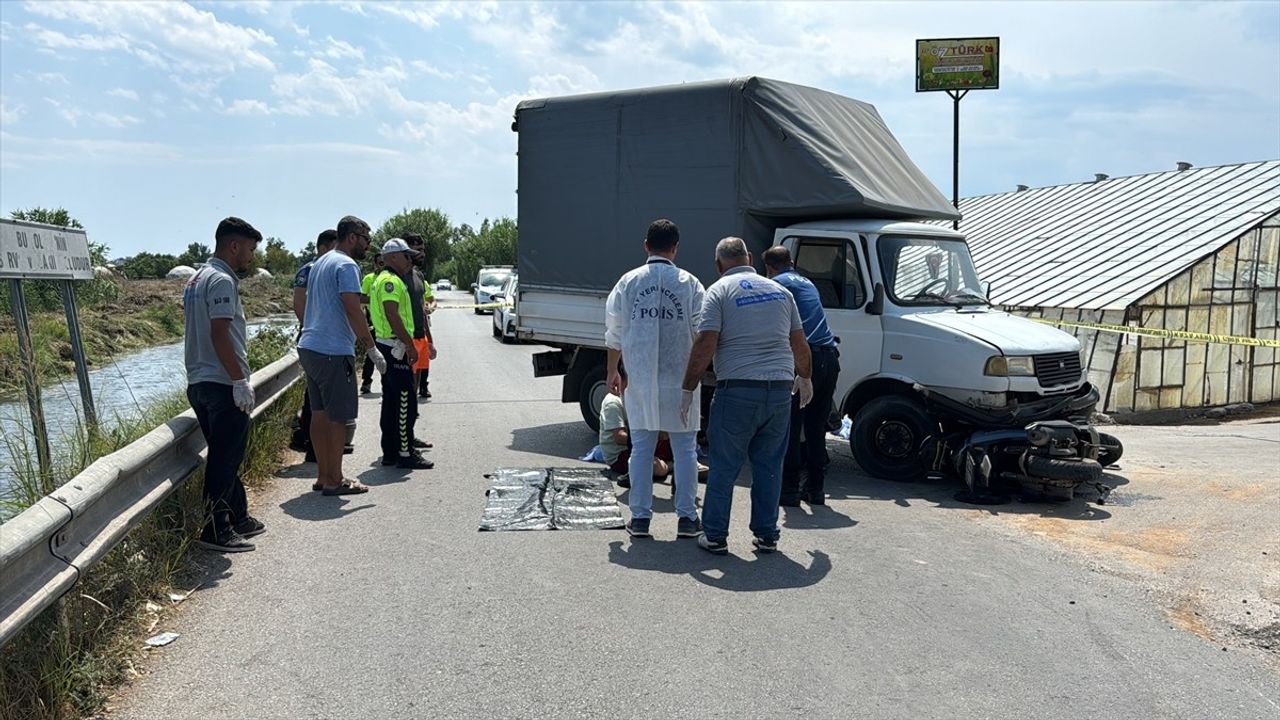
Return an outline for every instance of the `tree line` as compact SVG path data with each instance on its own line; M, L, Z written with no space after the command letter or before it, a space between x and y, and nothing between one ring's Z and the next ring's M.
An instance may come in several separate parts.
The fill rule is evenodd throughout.
M447 214L437 208L405 208L380 224L371 236L371 246L374 251L390 238L416 233L424 238L424 269L429 283L446 277L459 287L470 287L482 265L515 265L517 257L517 222L512 218L484 219L478 229L464 223L454 225ZM176 265L199 266L213 253L209 244L193 242L180 255L144 251L122 259L113 268L128 279L163 278ZM280 237L267 237L257 250L255 266L265 269L276 277L291 277L299 266L315 258L315 241L310 239L299 253L291 252ZM50 209L37 207L11 212L12 218L81 229L82 225L63 208ZM107 265L108 246L90 241L91 255L94 266ZM372 267L372 252L364 265Z

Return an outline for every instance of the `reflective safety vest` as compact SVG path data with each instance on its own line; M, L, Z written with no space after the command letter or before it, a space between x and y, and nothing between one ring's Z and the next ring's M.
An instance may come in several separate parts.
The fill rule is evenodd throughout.
M389 300L397 303L397 312L408 334L412 338L414 327L410 295L404 280L391 270L384 270L371 284L369 295L370 299L369 307L376 339L392 340L396 338L386 314L383 303Z

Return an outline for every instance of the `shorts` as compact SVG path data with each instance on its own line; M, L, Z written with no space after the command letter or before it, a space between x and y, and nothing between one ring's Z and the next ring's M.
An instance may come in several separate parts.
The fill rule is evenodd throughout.
M344 422L356 419L358 412L358 399L354 356L326 355L299 348L299 358L306 376L307 393L313 413L324 412L330 420Z
M413 370L417 371L429 369L430 361L430 341L425 338L414 338L413 342L417 351L418 357L417 363L414 365Z

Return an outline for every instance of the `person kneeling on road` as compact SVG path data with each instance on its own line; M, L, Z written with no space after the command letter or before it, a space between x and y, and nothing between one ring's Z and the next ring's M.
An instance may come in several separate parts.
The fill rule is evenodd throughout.
M413 340L414 318L411 297L407 283L412 281L413 251L401 238L392 238L383 245L382 256L387 268L372 283L369 307L374 326L375 344L387 362L387 371L382 380L381 437L383 464L408 469L429 469L435 466L413 447L413 430L418 412L414 368L418 360L418 351Z
M599 443L606 463L613 472L617 474L617 485L630 489L629 463L632 447L625 408L621 397L610 393L602 401L600 416ZM673 456L669 438L665 433L660 433L654 452L652 476L656 480L664 479L672 472ZM698 465L700 470L705 470L705 466Z

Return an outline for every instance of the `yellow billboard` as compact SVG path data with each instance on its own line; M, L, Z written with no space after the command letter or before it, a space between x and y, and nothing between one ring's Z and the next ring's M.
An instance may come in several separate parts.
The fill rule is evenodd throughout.
M917 92L984 89L997 89L999 85L999 37L979 38L925 39L917 40L916 87Z

